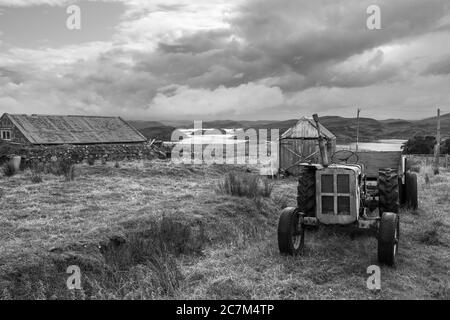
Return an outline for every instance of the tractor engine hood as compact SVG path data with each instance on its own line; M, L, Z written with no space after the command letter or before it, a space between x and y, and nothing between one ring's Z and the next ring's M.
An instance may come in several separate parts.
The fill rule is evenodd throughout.
M332 164L327 167L327 168L344 169L350 170L354 171L357 175L360 175L363 171L363 165L361 164ZM302 163L301 166L312 167L313 167L318 170L321 170L325 168L323 165L319 164Z

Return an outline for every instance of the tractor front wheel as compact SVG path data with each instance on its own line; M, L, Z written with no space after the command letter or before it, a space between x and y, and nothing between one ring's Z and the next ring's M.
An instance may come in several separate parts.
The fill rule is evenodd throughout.
M304 247L304 239L305 231L303 225L302 220L299 214L296 209L297 208L289 207L282 210L279 220L278 227L278 244L280 253L290 255L295 255L300 254Z
M391 266L395 265L396 256L398 251L400 232L399 218L398 214L389 212L384 212L381 218L379 229L378 240L378 259L380 263L385 264Z

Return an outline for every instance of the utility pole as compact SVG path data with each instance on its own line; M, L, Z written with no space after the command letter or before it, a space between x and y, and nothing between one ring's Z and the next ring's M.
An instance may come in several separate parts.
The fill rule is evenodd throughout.
M438 107L437 114L437 131L436 138L435 153L434 170L434 174L437 175L439 174L440 146L440 110Z
M356 152L358 152L359 135L359 121L360 113L361 109L359 107L357 110L357 125L356 142Z

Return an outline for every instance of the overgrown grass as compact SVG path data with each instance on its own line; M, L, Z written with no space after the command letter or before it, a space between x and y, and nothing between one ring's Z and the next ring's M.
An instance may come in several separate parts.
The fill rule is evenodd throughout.
M230 172L226 175L224 179L217 184L217 191L221 193L235 196L252 198L263 197L269 198L271 194L274 186L268 179L254 174Z
M366 288L367 267L377 263L375 238L362 235L354 238L337 228L321 228L315 231L307 230L305 254L298 257L282 257L278 251L276 233L279 208L286 206L295 206L297 180L288 179L271 182L269 197L259 196L243 191L233 195L228 188L216 190L218 182L225 184L230 168L217 166L185 166L156 161L149 163L122 163L120 168L114 168L114 163L94 166L81 165L79 177L72 183L61 183L60 179L44 174L45 185L32 185L21 173L5 181L5 194L0 200L3 213L0 217L0 232L3 241L0 251L0 298L49 299L245 299L400 299L449 299L448 266L448 250L450 221L448 217L450 173L443 170L440 176L429 175L429 185L425 186L424 175L429 170L422 167L419 177L419 211L401 211L401 240L397 268L382 267L382 290L374 293ZM67 265L79 265L82 271L82 290L70 291L65 287ZM240 190L259 184L264 191L261 179L257 184L251 181L230 184ZM233 179L250 175L244 170L234 170Z
M122 163L119 169L114 168L114 163L94 166L80 165L78 179L68 185L50 173L42 173L45 183L40 186L30 183L29 173L21 174L6 182L8 191L0 200L2 211L0 218L0 232L3 241L0 250L0 288L8 288L1 298L28 299L144 299L171 298L179 296L184 279L180 266L180 258L202 256L204 249L211 244L233 242L243 246L269 229L268 216L274 211L272 201L266 197L256 201L244 197L237 199L228 195L219 195L214 192L215 183L225 174L227 168L218 166L202 167L179 165L156 161L151 163L142 162ZM79 265L82 272L82 291L70 291L64 286L67 279L66 268L70 265Z
M71 256L57 251L48 260L44 269L37 265L33 266L31 261L28 269L22 267L23 278L12 278L13 281L3 285L3 290L0 294L0 299L4 300L15 299L78 299L82 300L99 299L144 299L169 298L174 296L183 277L176 260L176 253L165 246L162 230L156 221L148 234L132 233L120 239L114 237L100 246L98 254L103 259L96 259L92 251L90 255L79 253ZM82 273L82 289L68 290L65 286L64 268L73 264L80 266ZM165 224L175 223L172 219L166 219ZM193 239L186 239L185 245ZM174 233L173 237L179 236Z
M76 175L74 162L69 158L62 158L47 162L33 161L29 166L29 168L36 177L39 174L51 174L57 176L63 176L66 181L73 181Z
M448 299L450 290L448 275L450 234L450 218L448 214L450 181L450 173L442 168L440 177L432 175L431 167L420 167L419 182L419 209L415 212L404 210L400 212L401 230L401 239L397 266L394 268L381 266L382 280L382 290L374 293L366 288L367 266L378 264L376 238L363 235L359 235L353 238L346 232L337 228L322 227L313 231L307 230L305 254L297 257L282 257L278 251L276 233L276 220L271 234L264 240L254 241L242 248L231 245L214 247L206 251L206 258L184 265L185 275L184 287L181 298L254 299ZM295 206L296 188L297 183L293 178L276 183L272 197L281 206ZM429 184L425 186L425 176L429 173Z

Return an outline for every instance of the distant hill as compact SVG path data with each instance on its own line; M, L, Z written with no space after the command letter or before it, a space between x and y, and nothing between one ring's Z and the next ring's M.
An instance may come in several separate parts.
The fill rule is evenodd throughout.
M431 117L433 118L429 118L413 122L414 127L416 127L418 131L419 130L425 134L429 134L434 135L436 131L436 129L437 117ZM450 136L450 113L442 115L441 116L441 132L448 137Z
M242 122L230 120L217 120L215 121L207 121L202 123L203 128L215 128L219 129L221 128L226 129L231 128L229 129L236 128L243 128L245 127Z
M172 132L176 129L175 127L167 126L159 125L161 126L157 126L144 128L137 129L149 140L154 139L166 141L170 141L171 139Z
M369 118L360 118L360 141L371 141L381 139L407 139L415 135L435 135L437 121L436 117L411 121L399 119L376 120ZM145 136L150 139L155 138L165 140L170 140L171 134L176 128L192 128L194 122L185 120L179 121L128 121L134 126ZM290 119L281 121L262 120L252 121L220 120L203 122L203 128L218 128L216 129L232 128L279 129L281 134L296 123L298 119ZM339 143L352 142L356 140L356 136L357 118L347 118L336 116L322 116L321 123L337 136ZM441 133L444 138L450 138L450 113L441 116Z
M160 122L154 121L133 120L128 120L130 121L126 121L130 124L135 128L139 130L142 129L152 127L162 127L167 126L167 125Z
M193 121L187 120L160 120L159 122L166 126L169 126L179 128L184 128L184 127L188 126L192 127L193 123Z

